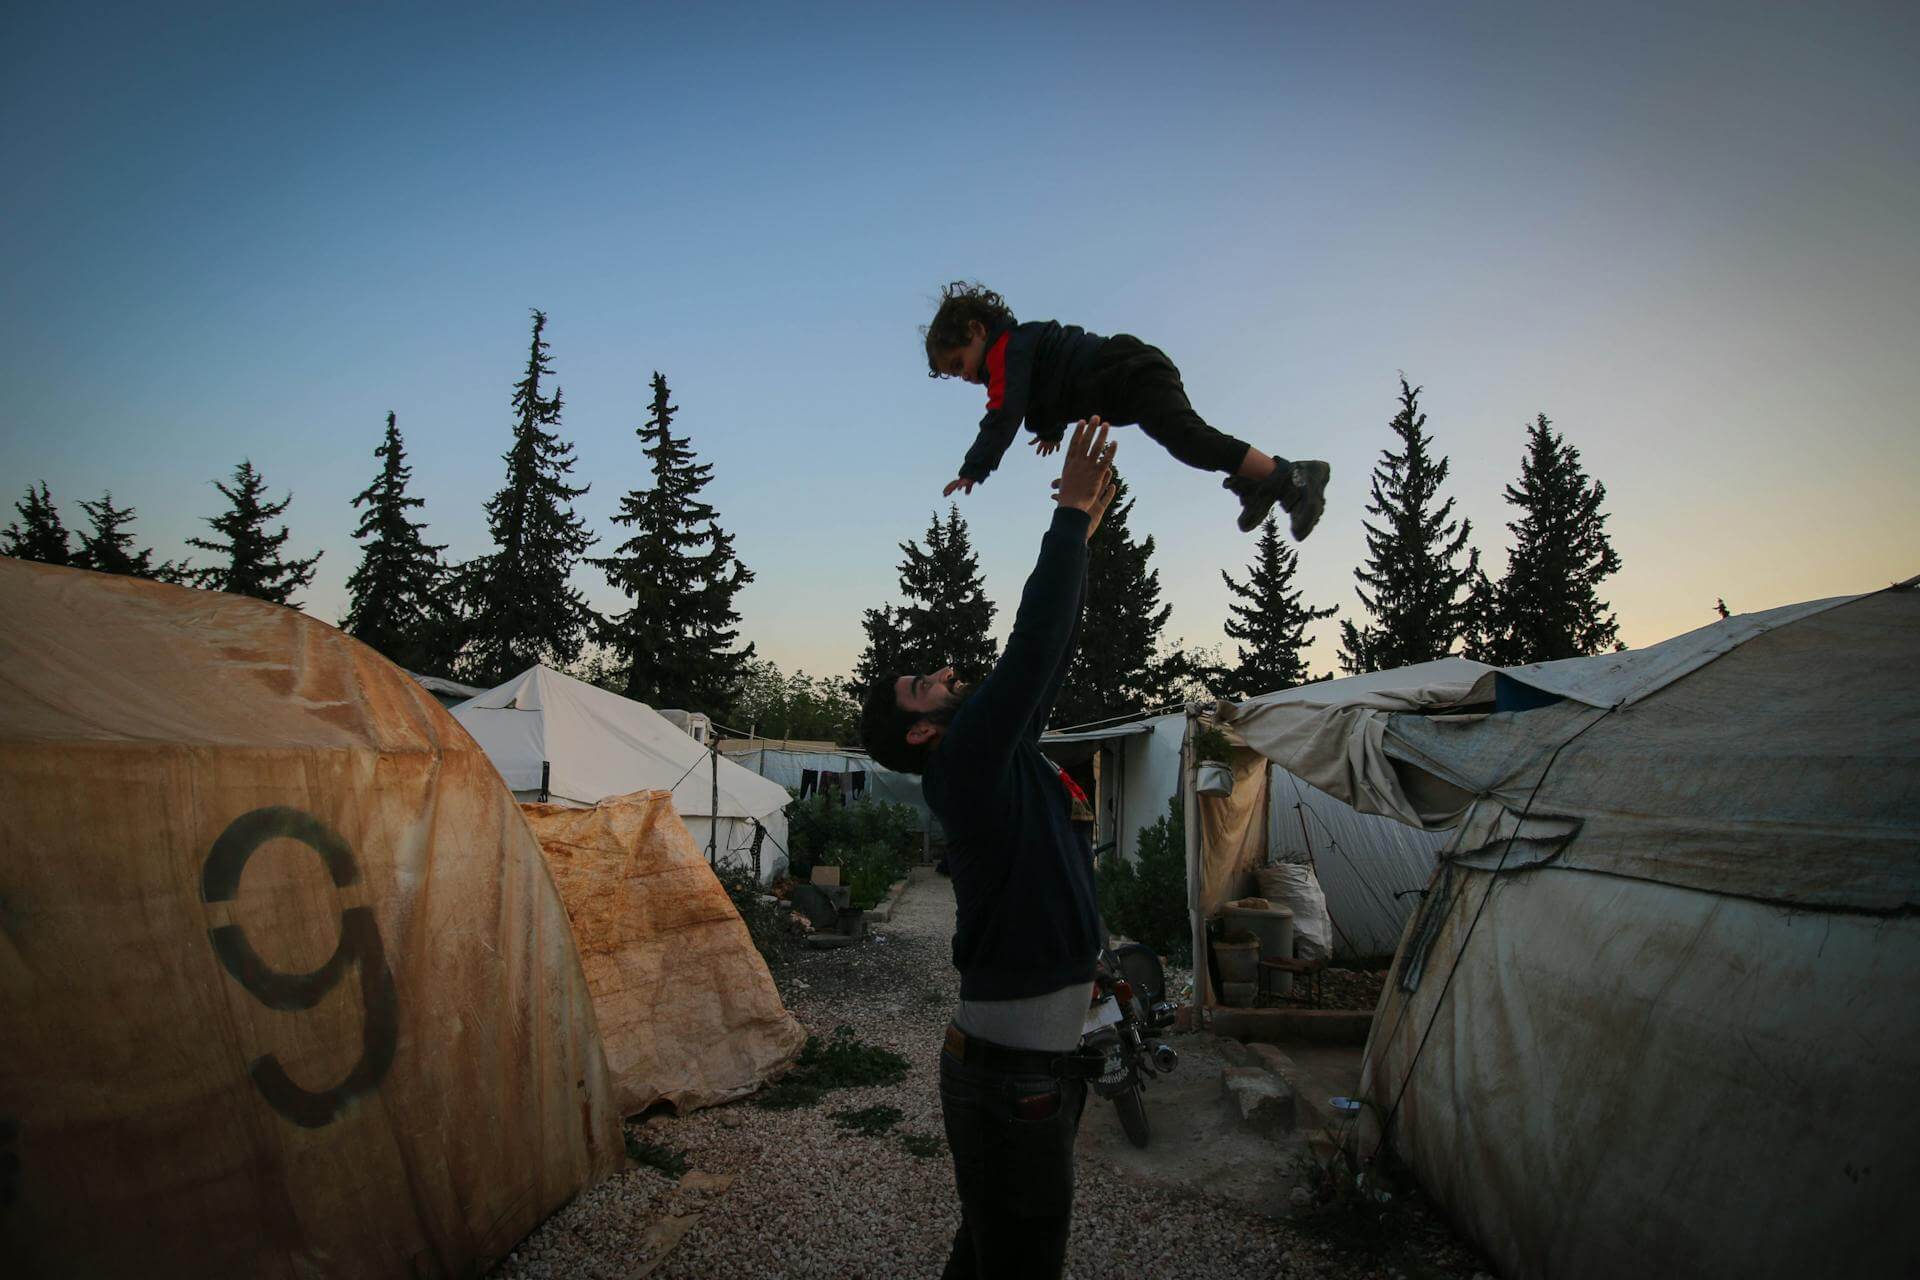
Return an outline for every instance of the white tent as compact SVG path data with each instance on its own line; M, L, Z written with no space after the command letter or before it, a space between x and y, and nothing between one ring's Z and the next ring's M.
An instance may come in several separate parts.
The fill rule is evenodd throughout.
M589 806L607 797L643 790L670 790L676 810L703 852L713 839L717 863L746 863L752 860L756 822L767 830L760 857L762 879L771 879L783 865L787 836L784 808L790 799L785 789L709 751L649 706L537 664L513 679L451 708L453 716L471 733L519 799Z
M1363 1156L1386 1140L1508 1275L1920 1275L1920 1239L1910 1211L1920 1179L1920 1132L1908 1102L1920 1069L1920 595L1912 582L1874 595L1818 601L1728 620L1644 650L1489 673L1466 687L1393 690L1355 705L1242 706L1232 722L1249 744L1302 777L1368 810L1456 830L1425 900L1406 932L1366 1050Z
M1275 860L1311 860L1324 888L1335 929L1334 950L1342 956L1384 955L1393 951L1418 890L1425 886L1447 837L1358 811L1344 801L1278 768L1252 791L1235 790L1247 802L1262 806L1265 823L1234 827L1235 849L1224 857L1234 865L1217 879L1226 899L1253 891L1241 863ZM1181 794L1181 760L1188 716L1182 711L1083 730L1049 733L1042 738L1042 751L1069 767L1097 757L1098 786L1091 791L1096 811L1097 843L1113 842L1121 856L1134 857L1140 829L1167 815L1170 800ZM1492 668L1458 657L1390 671L1321 682L1261 695L1246 706L1336 703L1379 696L1382 692L1437 685L1463 689Z

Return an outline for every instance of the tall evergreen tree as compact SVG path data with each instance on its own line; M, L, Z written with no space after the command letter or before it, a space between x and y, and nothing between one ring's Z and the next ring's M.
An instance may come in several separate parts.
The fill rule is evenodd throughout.
M1348 673L1370 672L1438 659L1451 653L1472 625L1474 607L1470 589L1478 569L1478 551L1467 547L1471 521L1451 519L1453 499L1438 496L1450 468L1448 458L1431 455L1432 437L1424 431L1426 417L1417 404L1420 388L1411 387L1401 376L1401 408L1389 425L1401 442L1401 451L1383 450L1381 462L1374 468L1367 511L1381 520L1364 522L1369 555L1366 566L1355 570L1357 595L1373 617L1364 628L1343 619L1341 664ZM1457 563L1463 549L1468 553L1464 566Z
M1089 544L1089 562L1084 610L1077 654L1071 664L1054 707L1051 723L1062 726L1082 724L1167 704L1184 670L1178 653L1170 661L1160 656L1162 632L1171 614L1171 605L1161 605L1157 570L1149 567L1156 543L1151 535L1135 543L1127 526L1132 505L1126 484L1115 470L1116 495Z
M284 524L277 533L267 533L266 522L279 518L291 504L292 493L276 504L264 500L267 485L248 459L235 468L232 487L218 481L213 482L231 504L225 513L205 520L225 541L190 538L187 544L225 558L225 563L189 571L188 576L195 586L256 598L300 609L290 596L311 583L321 551L306 559L282 560L280 551L291 535Z
M712 464L695 463L689 436L675 436L670 425L679 407L670 403L665 377L654 372L649 418L636 430L653 469L653 488L628 492L613 520L634 533L612 556L592 560L632 605L626 612L604 620L598 635L626 669L625 694L649 704L720 712L732 704L755 650L752 643L736 650L739 615L733 603L738 591L755 577L733 553L734 538L719 527L715 508L698 497L711 478Z
M898 567L904 604L866 611L862 621L868 640L848 687L853 696L861 697L872 680L890 670L917 673L952 665L964 680L978 680L990 672L998 651L989 631L997 608L986 596L976 554L972 551L969 531L955 504L944 523L935 512L925 536L926 548L911 540L898 544L905 557Z
M177 583L185 578L186 566L170 561L154 564L152 548L133 551L134 537L123 528L136 517L135 509L117 507L109 490L98 502L81 501L92 529L80 534L82 546L73 559L77 566L104 572Z
M353 536L363 543L360 563L347 581L349 603L341 628L401 666L416 670L445 671L449 657L451 620L447 599L447 571L440 557L444 544L425 544L422 534L425 524L408 519L408 510L424 506L424 501L407 493L411 474L394 412L389 411L383 441L373 453L381 462L380 474L352 500L353 507L365 507Z
M541 393L541 378L552 373L543 332L547 316L535 309L526 371L514 387L511 405L515 418L513 444L503 458L507 465L506 483L485 506L496 551L461 566L458 589L462 613L460 670L471 682L494 685L538 662L562 668L579 656L594 618L582 594L569 585L569 574L594 539L570 505L590 488L565 483L575 464L572 446L558 437L563 398L558 388L550 398Z
M1280 541L1275 520L1266 520L1244 583L1221 571L1221 577L1235 598L1229 602L1230 617L1224 625L1225 634L1239 643L1236 665L1221 670L1215 693L1239 700L1307 683L1310 679L1302 652L1307 624L1336 614L1338 606L1318 609L1303 605L1293 582L1297 567L1297 553Z
M10 523L0 535L0 553L17 558L57 565L70 565L73 559L69 544L69 535L51 498L48 486L43 480L36 489L29 484L22 501L14 505L20 517L20 523Z
M1618 645L1618 620L1596 591L1601 581L1619 570L1621 562L1605 530L1605 487L1585 474L1578 450L1553 430L1544 412L1528 428L1528 445L1518 484L1505 487L1504 499L1522 512L1508 527L1516 537L1505 574L1487 595L1487 661L1505 667L1593 654Z

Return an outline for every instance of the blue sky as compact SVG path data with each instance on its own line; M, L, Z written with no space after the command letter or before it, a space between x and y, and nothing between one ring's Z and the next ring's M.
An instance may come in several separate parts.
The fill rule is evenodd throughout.
M397 411L432 537L460 558L486 549L482 503L499 486L531 307L544 309L587 518L610 547L619 495L647 479L636 437L654 369L663 372L756 582L740 596L744 634L786 669L844 673L860 648L859 611L894 598L898 541L924 533L982 410L978 388L926 379L917 334L943 281L982 278L1021 315L1140 335L1173 355L1203 416L1271 451L1334 463L1327 521L1301 551L1306 600L1354 615L1363 500L1405 370L1454 469L1450 489L1496 574L1527 421L1546 411L1605 485L1623 569L1609 591L1629 643L1646 644L1706 622L1719 595L1737 611L1876 587L1920 571L1920 420L1908 382L1920 341L1920 11L1909 5L1499 5L981 6L829 6L13 6L0 41L0 480L9 503L44 478L72 525L102 489L140 510L137 535L172 556L223 506L211 483L249 456L290 507L293 551L326 550L307 608L333 620L356 559L350 498L371 479L385 413ZM1217 569L1241 573L1251 552L1226 494L1125 429L1120 455L1173 612L1168 636L1216 644L1228 599ZM1004 629L1046 520L1049 467L1018 445L989 484L962 500ZM1325 622L1310 660L1331 668L1335 622ZM589 569L577 580L603 608L615 600Z

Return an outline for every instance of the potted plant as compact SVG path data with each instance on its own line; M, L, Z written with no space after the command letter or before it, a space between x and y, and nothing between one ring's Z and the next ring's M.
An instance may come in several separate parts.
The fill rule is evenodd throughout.
M1208 726L1195 731L1192 741L1196 790L1199 794L1221 796L1230 794L1233 788L1233 776L1230 762L1232 747L1226 735L1218 727Z

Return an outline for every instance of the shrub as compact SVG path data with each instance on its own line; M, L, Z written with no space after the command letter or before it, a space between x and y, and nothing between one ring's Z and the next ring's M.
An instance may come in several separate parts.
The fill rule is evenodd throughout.
M754 944L771 971L780 967L790 960L792 943L788 927L788 913L775 902L765 901L770 896L749 868L732 864L716 868L716 875L747 929Z
M876 843L885 845L900 866L911 860L919 845L918 818L912 806L864 798L845 805L822 793L801 800L797 798L788 810L790 874L804 880L815 865L838 865L836 860L844 851Z
M1100 907L1109 929L1146 945L1180 965L1192 964L1183 807L1178 796L1170 801L1167 814L1138 832L1136 861L1128 863L1115 850L1102 859L1097 874Z
M894 849L882 841L871 840L859 845L836 845L831 847L829 860L842 868L842 883L849 887L851 906L870 910L883 898L888 888L904 871L904 865Z

